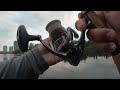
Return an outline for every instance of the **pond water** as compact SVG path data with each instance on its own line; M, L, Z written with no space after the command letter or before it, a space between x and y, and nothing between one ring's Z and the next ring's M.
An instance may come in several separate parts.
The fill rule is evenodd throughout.
M44 74L39 76L39 79L120 79L120 76L115 64L114 65L114 60L113 62L112 57L104 58L106 57L98 57L96 58L91 57L87 58L84 62L84 60L80 62L81 63L77 66L72 66L67 62L61 62L55 65L50 67L49 69L44 72ZM5 54L7 55L0 54L0 61L5 60L9 60L13 58L13 57L17 57L17 55L9 54Z

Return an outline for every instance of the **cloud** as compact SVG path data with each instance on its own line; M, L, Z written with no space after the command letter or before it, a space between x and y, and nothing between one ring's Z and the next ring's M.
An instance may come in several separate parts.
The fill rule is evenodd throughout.
M16 40L16 36L17 30L20 24L21 25L25 25L26 28L29 34L33 34L37 35L38 34L42 35L43 39L49 36L48 35L48 34L46 30L45 31L45 27L49 21L50 22L52 20L57 19L61 20L61 22L64 27L68 27L69 26L73 28L74 30L75 28L75 22L78 18L78 15L79 11L1 11L0 14L0 50L2 50L3 45L12 46L14 41Z

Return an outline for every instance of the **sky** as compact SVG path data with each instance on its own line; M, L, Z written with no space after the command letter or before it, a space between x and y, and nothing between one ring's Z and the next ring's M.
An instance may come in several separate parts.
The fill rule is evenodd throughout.
M28 33L28 34L35 35L41 35L42 37L42 39L47 38L49 35L47 31L45 29L46 25L51 21L57 19L61 21L61 23L65 28L70 27L72 28L79 33L81 33L76 30L75 25L76 20L78 20L78 13L81 11L0 11L0 51L4 50L3 49L3 45L7 45L9 48L9 46L13 46L13 43L16 39L17 41L16 36L17 30L20 25L24 25L25 26ZM40 43L38 42L32 42L35 43Z

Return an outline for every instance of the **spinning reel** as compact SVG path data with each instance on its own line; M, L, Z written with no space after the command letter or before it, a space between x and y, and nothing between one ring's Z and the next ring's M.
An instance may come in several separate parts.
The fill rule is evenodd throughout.
M79 35L73 29L69 27L66 29L61 24L60 20L54 20L50 22L47 24L46 29L47 32L49 33L49 36L51 40L47 46L42 39L42 37L40 35L30 35L27 33L25 26L22 25L19 26L18 30L17 30L17 41L18 41L19 48L24 52L27 52L28 51L28 43L29 43L29 41L37 40L37 41L40 41L47 50L50 51L52 54L57 55L59 57L64 60L69 62L71 65L76 66L78 65L83 55L83 52L84 52L84 44L85 44L85 31L81 32L81 37L79 38ZM88 21L92 21L92 23L87 23L87 28L86 29L94 28L97 27L97 25L101 26L100 25L103 26L103 24L101 24L101 22L99 20L97 20L98 21L98 24L96 24L97 22L96 22L96 19L93 18L92 17L96 16L92 13L85 12L84 15L92 16L91 17L86 17L86 18ZM76 41L76 40L73 40L73 38L76 38L76 39L79 38L79 40Z
M50 40L49 45L46 45L42 39L40 35L29 35L26 30L25 26L21 25L18 27L17 34L17 39L19 47L22 50L20 51L27 52L28 50L28 45L29 41L31 41L36 40L41 42L46 49L55 55L56 55L64 60L69 62L71 65L76 66L78 65L83 54L85 38L85 32L82 33L80 39L77 41L73 40L73 38L79 38L79 36L73 29L69 27L66 29L62 26L60 21L58 20L55 20L51 21L46 27L47 32L48 30L49 36L51 38L51 42Z

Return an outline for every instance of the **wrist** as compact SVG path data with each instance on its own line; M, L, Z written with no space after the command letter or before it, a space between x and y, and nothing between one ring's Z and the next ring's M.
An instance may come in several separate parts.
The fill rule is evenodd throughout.
M46 52L45 47L41 44L37 46L38 49L44 59L44 60L50 67L50 64L46 56L45 57Z
M39 70L39 72L37 72L43 74L43 72L47 70L49 67L49 66L44 59L38 48L37 47L33 49L29 52L31 52L31 56L34 56L33 60L31 57L30 60L30 61L34 61L30 63L34 66L32 67L38 67L38 69L34 69L34 71ZM36 66L35 64L36 61ZM33 64L33 62L34 62L34 63Z

